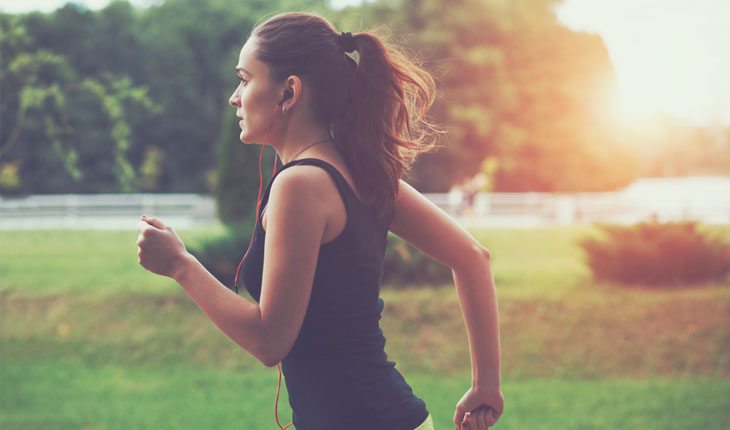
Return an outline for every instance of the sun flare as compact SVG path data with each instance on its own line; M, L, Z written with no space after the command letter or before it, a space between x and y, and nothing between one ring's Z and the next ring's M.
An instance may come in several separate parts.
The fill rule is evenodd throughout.
M557 10L559 19L571 28L600 34L608 50L615 75L616 107L618 116L629 122L639 122L654 114L663 113L697 124L709 124L715 121L730 123L730 81L726 77L730 72L730 27L726 25L730 18L730 3L707 0L690 1L682 0L670 4L657 0L638 2L623 0L610 1L596 0L568 0Z

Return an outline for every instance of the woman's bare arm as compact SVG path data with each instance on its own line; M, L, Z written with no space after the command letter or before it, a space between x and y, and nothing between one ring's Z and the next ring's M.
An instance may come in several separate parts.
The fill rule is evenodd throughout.
M408 184L401 180L394 218L390 227L390 231L407 241L429 256L451 267L468 335L472 367L472 382L474 386L498 388L500 384L500 347L498 309L495 284L490 266L490 252L475 239L460 225L433 203Z
M460 303L468 335L472 367L472 387L500 387L500 346L498 308L496 290L489 262L488 252L482 260L476 260L473 264L465 266L458 270L452 269L456 289L459 296Z
M283 359L292 348L303 322L311 294L319 251L327 221L326 206L322 204L319 196L333 193L335 185L331 184L327 173L317 167L297 166L285 170L275 178L270 192L267 234L265 242L261 294L259 303L254 303L226 288L193 257L189 257L174 277L197 305L226 335L255 356L266 366L273 367Z

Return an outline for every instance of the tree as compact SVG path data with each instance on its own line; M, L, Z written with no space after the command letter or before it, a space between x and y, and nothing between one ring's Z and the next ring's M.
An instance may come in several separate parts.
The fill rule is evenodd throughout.
M3 16L2 26L8 29L1 42L8 58L0 69L0 83L4 96L1 103L2 122L13 126L3 128L0 149L4 165L13 166L17 176L14 181L5 181L2 185L3 193L50 192L135 191L137 187L134 170L127 158L130 129L125 113L130 109L150 113L158 109L148 98L144 87L134 87L127 78L105 74L97 78L81 78L64 56L42 49L33 51L33 42L22 24L15 19Z
M618 137L605 113L597 109L613 80L613 73L606 49L599 37L570 30L558 24L554 11L558 0L463 0L447 3L434 0L403 0L399 2L379 2L365 5L360 9L344 9L337 19L351 25L358 19L367 27L386 18L395 34L406 35L401 42L433 72L441 93L433 108L433 116L449 130L448 145L444 151L423 155L413 168L414 185L425 191L446 191L455 178L475 175L486 158L491 157L498 162L491 181L495 191L560 191L609 189L626 184L634 177L637 168L636 157Z

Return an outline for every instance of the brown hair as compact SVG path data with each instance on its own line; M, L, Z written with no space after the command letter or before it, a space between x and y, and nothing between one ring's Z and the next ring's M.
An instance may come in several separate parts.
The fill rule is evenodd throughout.
M331 129L334 141L349 169L365 203L379 209L377 216L379 221L391 221L387 214L394 208L400 178L408 171L419 154L430 151L439 146L430 138L443 132L426 120L426 114L435 99L435 82L428 72L408 59L404 54L392 45L388 44L371 30L352 34L352 42L358 54L358 61L346 54L339 33L332 24L322 17L310 13L290 12L276 15L255 26L251 33L257 40L256 58L268 65L272 81L279 82L294 74L312 88L312 98L316 117Z

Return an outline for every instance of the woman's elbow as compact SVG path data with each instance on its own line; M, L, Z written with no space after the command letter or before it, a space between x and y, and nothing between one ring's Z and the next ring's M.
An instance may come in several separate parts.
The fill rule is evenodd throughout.
M478 243L474 243L468 250L469 251L463 253L461 257L452 265L452 269L457 271L462 270L468 270L476 265L480 265L490 261L491 257L490 251L485 247Z
M491 254L489 250L485 247L480 245L482 255L489 261L491 258Z
M265 366L269 368L276 366L280 361L273 353L267 353L261 352L263 353L255 354L255 357Z

